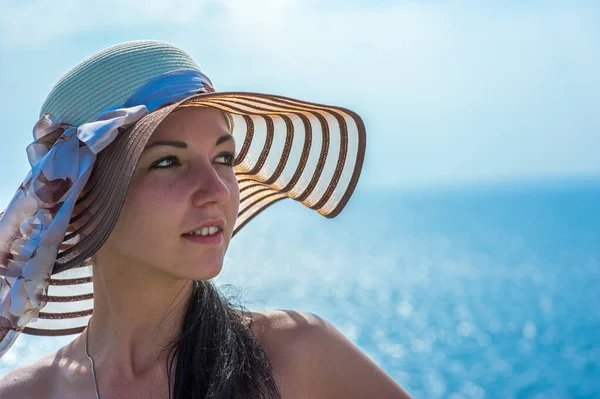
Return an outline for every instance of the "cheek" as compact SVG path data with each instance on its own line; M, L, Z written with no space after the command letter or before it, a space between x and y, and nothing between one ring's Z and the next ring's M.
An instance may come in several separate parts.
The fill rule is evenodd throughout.
M175 221L180 220L175 213L183 207L177 206L172 202L177 198L177 190L154 186L146 187L134 187L128 194L112 236L120 246L129 245L133 248L139 245L153 245L149 242L161 240L161 236L176 231Z
M239 197L240 199L239 187L237 181L234 176L233 181L228 183L228 187L230 192L230 195L228 203L228 207L227 211L233 222L234 225L239 211Z

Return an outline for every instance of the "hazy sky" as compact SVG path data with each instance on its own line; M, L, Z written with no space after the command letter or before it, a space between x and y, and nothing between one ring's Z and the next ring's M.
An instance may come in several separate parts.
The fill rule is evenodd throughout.
M29 170L25 152L41 104L51 87L67 70L100 49L125 40L156 39L174 43L189 52L218 89L267 92L348 107L361 114L366 123L368 138L367 159L359 187L368 188L432 185L485 180L600 175L600 3L593 1L402 1L189 0L169 3L163 0L129 1L14 1L0 0L0 204L5 205Z

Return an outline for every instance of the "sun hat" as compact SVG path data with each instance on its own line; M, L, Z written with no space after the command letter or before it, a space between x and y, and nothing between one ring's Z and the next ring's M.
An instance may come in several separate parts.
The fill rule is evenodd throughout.
M32 335L56 336L80 333L84 330L93 310L92 268L90 258L105 242L117 220L140 155L156 127L175 109L199 106L219 109L227 116L232 133L238 145L234 168L240 191L240 205L234 234L265 208L282 199L291 198L329 218L337 216L346 205L357 184L363 164L366 146L366 134L363 121L357 114L345 108L306 102L276 95L242 92L217 92L189 54L172 44L154 40L139 40L121 43L101 50L78 64L58 80L43 103L38 120L33 129L34 141L25 149L32 168L0 217L0 357L7 351L21 332Z

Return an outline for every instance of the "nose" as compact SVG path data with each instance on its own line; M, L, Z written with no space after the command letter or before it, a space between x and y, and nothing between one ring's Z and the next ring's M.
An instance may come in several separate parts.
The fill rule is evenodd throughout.
M195 190L192 195L192 201L193 205L198 207L205 206L209 204L213 204L220 205L226 203L230 197L230 191L223 178L213 166L210 162L202 162L191 176L192 181L191 183Z

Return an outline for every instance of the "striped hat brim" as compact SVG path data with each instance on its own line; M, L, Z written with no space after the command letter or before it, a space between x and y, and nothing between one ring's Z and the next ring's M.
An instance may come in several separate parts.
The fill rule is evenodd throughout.
M120 133L113 143L99 154L84 193L74 211L71 223L78 221L79 229L69 228L59 251L47 294L42 299L46 304L37 321L30 323L22 333L33 335L56 336L74 334L83 331L93 310L93 294L92 271L89 258L101 247L110 234L117 220L140 156L156 127L175 109L198 106L218 108L230 117L231 130L238 147L234 169L240 189L240 204L234 235L253 218L269 206L285 198L291 198L329 218L337 216L346 205L356 186L362 169L366 147L366 135L364 123L357 114L344 108L311 103L274 95L240 92L217 92L197 95L159 109L147 115L130 128Z

